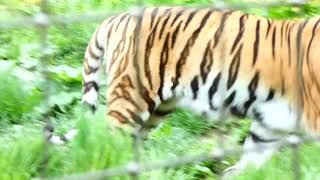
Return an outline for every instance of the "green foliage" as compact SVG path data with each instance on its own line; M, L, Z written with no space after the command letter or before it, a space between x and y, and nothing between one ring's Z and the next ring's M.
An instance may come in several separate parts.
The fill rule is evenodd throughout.
M26 75L27 77L31 73L15 66L12 62L6 61L0 61L0 85L1 83L0 90L0 108L2 112L0 114L0 121L7 121L11 123L21 123L24 114L32 111L34 106L40 102L41 94L37 87L33 87L31 83L26 80L22 80L14 74Z
M266 178L272 180L293 179L294 175L293 168L294 165L292 161L292 149L286 148L283 152L276 154L271 160L266 163L262 169L258 170L252 167L247 169L243 174L233 179L238 180L245 180L249 178L252 179L264 179ZM317 152L319 152L320 148L319 144L307 144L300 147L299 150L300 157L299 158L299 162L301 165L301 178L307 180L319 179L320 170L316 164L320 161L320 157L319 157Z
M57 65L64 64L75 67L79 67L82 63L84 58L84 53L86 49L87 44L90 38L92 33L98 25L97 23L89 23L87 24L78 24L67 26L59 26L51 28L49 33L51 37L49 37L52 47L53 54L52 55L52 64Z

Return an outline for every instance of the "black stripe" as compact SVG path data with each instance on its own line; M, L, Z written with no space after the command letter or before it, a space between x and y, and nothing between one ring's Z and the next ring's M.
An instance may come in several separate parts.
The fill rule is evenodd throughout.
M151 89L153 89L151 77L150 67L149 63L149 59L151 52L151 50L154 44L154 41L158 25L159 25L160 19L161 18L159 18L155 25L155 26L151 32L148 36L147 42L146 43L144 59L144 63L145 69L144 67L145 76L147 77L148 83Z
M142 64L138 62L139 48L137 45L134 49L133 66L136 73L134 73L136 76L137 88L139 92L140 97L147 103L149 113L151 114L155 107L155 103L151 98L145 86L143 86L141 78L141 70L139 64ZM142 22L143 18L142 14L143 15L145 8L138 18L138 21L134 31L135 34L140 34L141 32ZM134 40L135 44L138 44L138 39L139 37L134 36L135 39Z
M65 135L61 135L63 136L60 136L60 140L62 141L67 142L69 141Z
M225 12L222 16L219 27L218 28L215 33L214 38L214 48L216 47L218 43L222 33L225 25L225 21L226 21L230 14L232 14L232 11L228 12Z
M285 29L285 35L289 34L288 33L288 29L289 29L290 22L288 22Z
M276 33L276 26L273 31L272 40L272 50L273 60L275 60L275 47Z
M276 139L265 139L259 136L255 133L254 134L251 130L249 133L254 143L269 143L274 142L279 140Z
M202 61L200 65L200 73L203 81L203 85L205 83L208 75L211 69L213 62L213 55L210 45L211 47L211 41L209 41L206 48L204 55L202 59Z
M297 58L303 58L299 55L302 55L299 53L301 53L300 49L301 47L301 43L298 43L301 42L302 31L303 31L305 27L309 20L306 20L302 25L300 24L298 29L297 36L297 41L298 41L296 44L297 54Z
M305 20L303 24L300 24L298 30L296 40L297 38L296 46L297 60L297 64L299 67L303 66L303 62L304 58L303 59L304 54L303 50L301 50L302 38L302 33L306 25L309 21L308 19L306 20ZM305 88L304 78L302 77L298 79L302 81L301 85L303 86L302 89L303 91L306 87ZM298 68L298 71L300 70L303 71L302 68ZM303 73L304 72L297 72L299 73ZM316 87L318 87L317 84ZM303 102L303 97L302 100ZM302 52L303 54L301 54Z
M150 28L151 30L154 22L154 20L158 12L159 8L157 8L153 9L153 11L151 13L151 17Z
M230 109L230 112L231 114L240 118L245 118L246 114L242 111L238 108L240 107L234 106L233 105Z
M119 85L121 86L117 86L121 89L120 93L121 91L123 95L122 96L118 95L117 94L117 99L123 98L134 106L136 110L141 111L142 111L141 106L138 105L138 104L133 98L130 94L129 91L131 90L128 90L128 86L127 86L123 84ZM133 85L129 85L129 87L133 88L132 89L134 88ZM111 103L112 102L109 102L109 106ZM116 100L115 98L114 100Z
M107 40L105 49L108 49L110 37L111 35L114 23L112 23L108 31L106 40Z
M126 39L126 38L129 22L131 18L129 17L126 22L124 29L122 32L122 34L121 38L114 51L113 52L112 56L111 61L108 72L110 72L111 69L115 63L116 59L118 59L118 58L120 54L121 51L122 53L125 47Z
M257 88L259 81L259 72L256 72L256 73L252 79L248 87L249 95L249 99L245 102L244 107L244 114L246 115L248 111L248 110L252 104L256 99L256 95L255 92Z
M236 93L236 91L234 91L225 99L224 103L224 107L226 107L230 105L233 101L235 97Z
M280 36L281 41L280 45L282 48L283 40L283 33L284 25L286 21L282 21L281 28L281 38Z
M44 130L50 133L53 133L54 132L54 128L51 124L47 124L44 126Z
M164 83L165 67L168 61L169 53L169 40L170 34L168 33L164 42L163 48L162 49L160 59L159 71L160 81L160 85L158 90L158 94L161 101L164 101L162 92Z
M154 100L150 97L148 90L147 91L146 87L142 86L142 90L141 93L142 97L147 104L149 113L151 114L154 110L155 108L155 104Z
M258 54L259 46L259 37L260 25L260 21L259 19L256 26L256 30L255 34L256 33L254 45L253 52L254 50L253 54L254 52L253 57L253 61L252 66L254 66L256 62Z
M267 20L268 24L266 36L265 38L267 38L269 34L272 24L268 18Z
M229 90L234 83L237 77L240 65L241 57L241 53L243 45L244 44L241 44L237 52L233 58L228 71L229 76L228 74L227 86L227 90L228 88Z
M92 112L95 113L97 108L95 105L90 104L86 102L85 102L89 107Z
M183 32L187 27L193 18L197 11L195 9L194 11L190 13L183 29Z
M92 44L91 42L88 48L88 50L89 56L93 59L97 61L98 60L100 60L100 57L94 53L92 47L91 48Z
M230 54L233 53L233 52L235 49L237 45L240 41L243 35L245 29L245 25L244 20L247 19L248 15L242 15L239 20L239 31L235 40L233 44L231 49Z
M248 90L250 94L254 94L257 88L259 81L259 72L256 72L250 83L249 82Z
M112 16L110 17L109 17L108 21L106 25L106 26L110 24L112 22L114 22L112 21L118 17L116 16Z
M266 101L268 101L272 100L275 94L275 90L274 89L270 89L268 95L266 99Z
M193 99L196 99L197 98L197 94L199 89L198 77L196 75L191 82L190 86L191 86L192 91L193 95Z
M167 24L169 19L170 19L171 14L171 10L169 13L170 14L166 14L166 18L163 22L162 26L159 33L159 39L161 39L162 35L166 25Z
M186 9L185 7L184 9L183 9L177 13L172 22L170 26L173 26L174 24L183 13Z
M104 49L101 47L100 46L98 43L98 36L97 38L98 34L99 31L101 26L96 30L95 37L95 45L98 50L101 51Z
M116 32L118 28L121 23L128 15L127 13L125 14L120 18L119 22L116 27L115 29L115 33Z
M287 42L288 44L288 49L289 63L288 61L290 67L291 61L291 33L292 27L291 25L288 31L288 36L287 34L288 38Z
M175 44L178 33L179 32L182 21L180 21L176 28L173 32L172 35L171 48L173 48Z
M144 122L139 115L138 115L134 112L129 109L126 109L127 111L131 116L134 122L142 126L143 126Z
M320 18L315 24L313 27L311 39L310 39L307 50L307 56L306 54L307 59L307 63L309 66L309 56L311 45L315 36L316 31L317 27L320 22Z
M121 123L127 123L132 126L134 126L134 124L128 120L128 118L120 112L115 110L113 110L111 111L107 114L113 117L119 121Z
M167 116L167 115L172 113L174 111L172 109L168 110L162 110L158 109L154 111L153 114L154 115L160 117Z
M99 67L95 68L92 67L88 65L89 69L90 69L90 73L96 73L99 69Z
M87 93L92 87L98 92L99 91L99 87L97 83L94 81L90 81L88 82L84 82L84 93Z
M262 115L255 107L252 111L254 120L255 120L261 124L264 124Z
M172 92L175 89L178 84L178 81L180 77L182 72L182 68L184 64L185 64L190 52L191 47L193 46L198 36L201 31L201 29L205 27L205 25L211 14L211 11L208 11L204 17L203 17L201 22L200 23L198 28L193 32L191 36L188 40L184 48L176 65L176 73L174 78L172 78L173 84L171 88Z
M86 75L93 73L96 73L99 69L99 67L93 68L95 67L91 67L88 63L88 59L86 58L85 57L84 63L83 67L84 65L84 71ZM90 71L87 71L87 67L89 70Z
M297 61L299 62L300 57L301 59L302 62L303 60L303 56L304 54L301 55L301 53L304 53L301 50L301 43L302 37L302 33L305 27L309 20L308 19L302 24L300 24L298 29L297 36L296 48L297 52L296 50L297 56ZM302 63L301 64L302 66Z
M220 71L213 81L212 84L209 89L208 95L210 107L212 110L216 110L218 108L214 107L213 108L212 99L214 95L217 91L220 79L221 79L221 73Z

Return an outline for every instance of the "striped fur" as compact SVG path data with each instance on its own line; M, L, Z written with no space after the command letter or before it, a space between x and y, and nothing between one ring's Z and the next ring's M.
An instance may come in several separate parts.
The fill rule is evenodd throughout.
M315 18L304 20L273 20L243 13L236 11L220 11L208 8L163 7L145 8L138 16L125 13L111 17L104 21L94 34L88 46L85 56L83 72L84 88L83 102L89 104L94 111L97 105L99 87L98 76L102 60L105 55L108 88L107 95L107 112L108 120L118 127L147 129L154 126L177 107L186 108L203 115L212 120L223 119L231 115L242 117L248 117L254 120L250 133L244 146L273 143L284 136L275 133L279 131L289 133L295 131L296 124L300 124L310 132L318 132L320 128L320 96L320 77L316 75L316 69L320 69L320 18ZM251 157L243 157L237 167L244 166ZM272 144L262 159L268 156L277 145ZM302 109L302 121L298 123L299 115L299 109ZM265 160L259 160L258 165Z

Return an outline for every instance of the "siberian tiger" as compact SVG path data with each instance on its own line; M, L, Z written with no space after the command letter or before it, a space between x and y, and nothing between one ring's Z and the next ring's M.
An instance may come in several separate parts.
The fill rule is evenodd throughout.
M241 117L248 117L253 120L249 134L244 143L244 150L257 147L264 146L261 151L251 151L243 154L239 162L231 168L229 172L241 170L251 162L259 168L279 147L279 142L289 134L296 131L296 127L300 126L309 132L318 132L320 128L320 97L320 76L315 74L320 67L320 18L315 18L296 20L273 20L236 11L217 10L209 8L171 7L148 7L138 14L125 13L109 17L97 28L87 48L83 65L83 79L84 93L82 101L95 110L97 105L99 88L98 82L100 67L104 56L106 60L107 86L107 119L119 128L145 130L155 126L168 114L178 107L188 109L213 121L223 120L230 115Z

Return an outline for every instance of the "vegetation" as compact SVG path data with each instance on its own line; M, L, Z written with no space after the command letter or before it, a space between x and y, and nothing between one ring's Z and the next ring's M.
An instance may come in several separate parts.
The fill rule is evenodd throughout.
M29 179L40 176L45 171L46 176L53 177L123 165L132 159L131 139L129 135L123 134L112 134L109 130L104 111L105 107L102 101L97 114L93 115L83 109L80 103L81 93L81 64L87 43L98 22L91 23L54 26L49 29L50 53L49 65L47 67L50 83L41 74L42 69L39 48L39 29L32 28L10 29L0 30L0 179ZM184 155L207 152L219 145L216 136L213 132L217 125L207 123L204 119L189 112L179 110L170 116L162 125L152 132L141 148L142 160L146 161L157 160ZM233 156L220 161L210 160L167 170L161 170L143 173L140 178L147 179L215 179L227 167L235 163L239 157ZM102 12L127 9L134 5L135 0L93 0L55 1L51 0L49 10L50 14L59 14L70 15L88 12ZM291 149L283 149L259 171L249 169L235 179L291 179L292 175ZM241 10L273 18L291 18L315 16L320 13L320 3L311 3L300 8L287 6L268 8L248 8ZM43 144L42 129L45 117L51 120L58 134L62 134L72 127L77 126L80 130L80 135L72 142L64 146L49 146L49 160L43 161L46 150ZM9 1L0 1L0 21L8 21L13 17L32 16L40 11L40 0L11 0ZM314 144L307 144L300 148L301 159L300 159L302 179L318 179L320 174L319 160L320 145ZM224 144L231 147L239 147L247 132L250 122L244 118L243 120L231 121L224 125L218 127L225 137ZM187 5L212 5L211 0L147 0L148 5L172 4ZM228 3L245 3L238 0L229 0ZM49 104L42 98L49 93ZM127 175L116 179L128 179ZM50 93L45 87L50 86ZM45 161L47 168L42 168Z

